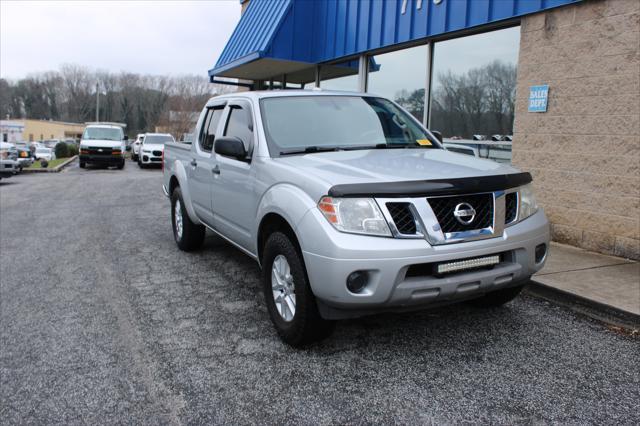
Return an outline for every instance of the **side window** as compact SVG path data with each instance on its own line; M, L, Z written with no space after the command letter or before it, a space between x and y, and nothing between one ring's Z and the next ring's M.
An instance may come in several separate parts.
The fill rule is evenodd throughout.
M215 138L215 132L218 125L223 112L223 107L219 107L217 108L213 108L208 110L204 125L202 129L202 133L199 142L200 146L203 151L210 152L212 151L213 146Z
M253 142L253 132L252 130L253 126L250 111L247 106L245 107L234 105L229 112L229 116L225 130L225 136L235 136L242 140L248 153L250 153Z

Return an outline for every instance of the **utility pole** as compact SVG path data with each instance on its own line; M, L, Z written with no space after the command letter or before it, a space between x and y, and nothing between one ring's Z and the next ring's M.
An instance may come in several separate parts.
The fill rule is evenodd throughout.
M96 122L99 122L99 83L96 83Z

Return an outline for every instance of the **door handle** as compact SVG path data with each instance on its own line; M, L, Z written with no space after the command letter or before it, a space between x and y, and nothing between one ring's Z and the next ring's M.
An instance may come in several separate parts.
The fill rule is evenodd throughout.
M190 163L191 166L196 167L197 165L197 161L196 159L192 159Z
M216 175L219 175L220 174L220 170L219 165L215 165L212 169L212 173Z

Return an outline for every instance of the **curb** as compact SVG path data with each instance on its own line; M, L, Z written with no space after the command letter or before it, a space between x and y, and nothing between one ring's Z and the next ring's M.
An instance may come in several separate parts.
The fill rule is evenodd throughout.
M543 299L556 304L570 309L581 314L604 323L630 330L640 330L640 316L604 303L600 302L566 291L540 283L532 279L525 290L528 295Z
M48 169L50 168L42 169L43 168L37 169L26 169L26 168L22 170L22 173L55 173L59 172L66 166L78 158L77 154L76 156L71 157L67 160L54 168Z

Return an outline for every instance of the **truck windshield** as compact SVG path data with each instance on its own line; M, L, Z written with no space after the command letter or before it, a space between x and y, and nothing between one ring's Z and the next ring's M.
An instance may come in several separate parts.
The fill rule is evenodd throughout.
M122 130L118 128L98 127L87 127L83 134L82 139L87 140L104 140L121 141L123 138L123 134Z
M298 96L265 98L261 100L261 109L266 136L272 156L339 150L410 148L440 148L439 144L420 126L411 117L388 100L375 97L317 95L315 96Z
M168 142L174 142L174 138L168 135L148 135L143 139L143 144L164 144Z

